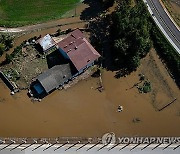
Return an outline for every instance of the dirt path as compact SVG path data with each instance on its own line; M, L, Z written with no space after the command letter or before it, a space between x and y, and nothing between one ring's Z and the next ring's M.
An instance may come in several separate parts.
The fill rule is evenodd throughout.
M52 21L45 23L34 25L27 26L15 28L6 28L0 27L0 32L9 33L19 33L33 31L41 29L46 29L55 27L59 27L64 25L68 25L70 24L83 22L85 21L80 20L80 17L72 17L70 18L65 18L54 21Z
M9 33L20 33L24 32L33 31L41 29L44 29L56 27L64 25L72 24L74 23L85 22L81 20L80 21L80 17L70 17L72 18L68 18L60 19L55 21L51 21L46 23L39 24L27 26L15 28L6 28L0 27L0 32Z

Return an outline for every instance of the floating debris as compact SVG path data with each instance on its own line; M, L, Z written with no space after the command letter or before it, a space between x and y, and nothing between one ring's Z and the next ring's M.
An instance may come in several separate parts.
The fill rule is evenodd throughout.
M104 88L103 86L99 86L97 89L98 89L100 93L101 92L105 89Z
M118 112L122 112L123 110L123 106L119 105L118 108Z
M10 94L13 95L16 93L13 91L12 90Z

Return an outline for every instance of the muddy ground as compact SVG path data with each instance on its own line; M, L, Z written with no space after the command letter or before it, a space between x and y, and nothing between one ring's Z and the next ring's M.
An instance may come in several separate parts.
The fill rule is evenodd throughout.
M99 78L93 78L91 77L85 80L66 90L60 91L55 91L40 102L33 103L27 96L27 91L22 91L13 96L10 95L10 91L0 79L0 136L5 137L52 137L65 136L100 137L107 132L113 132L118 136L180 136L180 94L179 90L154 50L151 51L142 61L142 63L139 69L128 76L118 79L113 76L117 73L105 70L104 69L102 78L105 90L101 93L96 89L99 85ZM145 94L140 94L136 87L132 88L134 84L139 82L139 73L143 73L147 79L149 79L152 85L152 92ZM28 34L16 39L15 46L20 45L21 42L35 36L44 35L48 33L54 33L60 27L54 26L51 28ZM80 23L76 23L76 18L74 23L68 25L62 26L62 30L70 28L80 28L85 26L86 22ZM178 98L175 102L163 110L157 111L175 98ZM122 105L124 110L121 113L117 112L118 105ZM0 61L4 61L4 56L1 56ZM90 8L85 11L91 11ZM7 52L11 53L13 49Z
M142 61L140 68L129 76L118 79L114 78L115 72L103 70L103 82L105 90L101 93L96 89L98 85L99 79L91 77L66 90L53 92L39 103L32 103L27 95L27 91L23 91L13 96L10 95L10 92L0 79L0 120L1 124L0 131L0 136L37 137L77 136L90 137L101 136L107 132L113 132L119 136L180 136L180 94L179 90L162 63L153 49ZM132 88L133 85L139 81L138 73L143 73L151 82L153 91L147 94L140 94L136 88ZM156 110L160 107L175 98L178 99L168 107L161 111ZM124 109L121 113L117 112L118 105L122 105Z

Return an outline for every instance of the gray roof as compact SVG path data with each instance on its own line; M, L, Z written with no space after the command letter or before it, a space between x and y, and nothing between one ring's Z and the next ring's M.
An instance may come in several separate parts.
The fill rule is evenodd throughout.
M47 93L48 93L60 85L65 84L63 83L72 77L70 66L69 64L64 64L62 65L57 65L55 66L43 73L38 76L37 79L41 84L44 88Z

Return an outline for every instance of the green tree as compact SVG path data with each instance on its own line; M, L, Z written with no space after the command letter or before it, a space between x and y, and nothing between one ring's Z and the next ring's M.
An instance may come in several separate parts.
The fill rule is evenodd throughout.
M124 39L117 39L119 40L115 40L114 46L116 50L120 53L122 54L120 55L126 55L129 53L127 52L129 47L128 42Z
M56 31L58 36L61 35L61 29L60 28Z
M103 4L105 7L109 7L113 6L115 0L100 0Z
M2 56L5 50L5 45L2 43L0 43L0 56Z
M10 49L13 45L13 39L10 35L6 35L2 34L1 36L0 34L0 55L1 57L4 52L5 51L9 50L9 47Z
M140 57L138 56L133 56L129 61L129 69L132 71L136 70L137 68L140 64Z
M146 8L142 2L142 1L137 0L137 4L133 8L130 4L129 1L123 0L121 0L120 5L118 9L112 16L112 20L113 22L111 35L114 41L114 53L115 61L120 60L118 61L120 62L116 64L122 64L123 61L125 66L131 70L135 70L140 64L140 59L146 55L149 51L151 47L150 31L151 29L151 22L149 22L149 16L148 16Z
M7 49L8 51L8 49L13 47L13 38L11 36L7 36L4 43L6 45Z
M12 58L13 59L12 55L6 54L6 62L8 63L12 62Z

